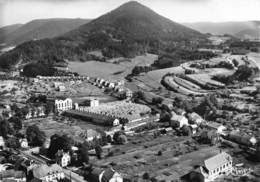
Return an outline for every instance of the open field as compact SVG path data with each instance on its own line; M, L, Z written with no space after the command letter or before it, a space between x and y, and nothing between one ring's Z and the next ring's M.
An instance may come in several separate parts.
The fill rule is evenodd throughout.
M258 53L250 53L248 54L249 58L251 58L255 61L259 68L260 70L260 54Z
M37 119L27 120L24 123L24 128L27 128L28 126L36 124L41 130L45 132L47 138L50 137L55 134L63 135L64 134L69 136L75 140L76 141L80 142L84 142L85 140L83 137L86 133L87 130L99 130L104 131L109 128L106 128L101 126L95 125L89 122L78 120L77 120L70 118L64 118L62 117L53 119L55 118L48 117L48 118Z
M77 72L82 75L87 75L93 77L99 77L109 79L121 79L123 78L130 73L135 66L140 66L149 65L153 63L157 58L159 56L151 54L149 54L142 56L138 56L134 58L129 61L124 61L120 62L120 59L120 58L109 60L106 62L91 61L85 62L69 62L68 66L70 71L75 72ZM113 63L111 62L116 62L114 61L119 61L118 63Z

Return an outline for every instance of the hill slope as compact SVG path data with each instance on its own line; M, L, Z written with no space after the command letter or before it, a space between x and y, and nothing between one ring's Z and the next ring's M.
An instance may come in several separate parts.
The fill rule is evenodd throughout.
M0 65L2 68L6 68L10 67L10 63L15 64L19 58L23 58L24 62L39 61L43 61L52 64L68 59L71 61L85 61L92 58L88 53L90 51L97 50L101 50L106 57L117 57L121 56L126 57L131 57L148 52L164 50L169 47L173 47L179 44L188 44L193 40L204 40L205 36L198 32L184 26L176 23L159 15L150 9L136 2L131 1L108 13L94 20L87 24L85 24L76 29L61 36L51 39L45 39L37 41L31 41L20 45L15 49L5 54L0 57Z
M203 33L220 34L228 34L233 35L238 37L236 38L244 38L246 34L249 35L255 36L255 34L254 32L260 31L259 27L260 25L260 21L245 21L241 22L224 22L216 23L208 22L188 23L184 23L184 25L194 29Z
M16 45L30 40L47 38L51 38L65 33L79 27L79 26L88 22L89 22L89 20L81 19L37 19L39 20L34 20L21 26L14 31L13 31L9 33L5 34L4 39L0 39L0 43L4 42L9 45ZM0 34L1 36L1 31Z
M5 26L1 28L0 29L0 44L4 42L5 37L9 34L20 28L22 25L23 24L12 24L14 25Z

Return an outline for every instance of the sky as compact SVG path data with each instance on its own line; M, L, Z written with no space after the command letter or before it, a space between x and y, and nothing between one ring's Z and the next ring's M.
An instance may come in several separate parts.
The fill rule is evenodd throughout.
M211 22L234 21L260 20L260 0L136 0L139 2L149 7L158 13L176 22L205 22L203 21ZM99 17L99 16L112 10L124 3L130 0L0 0L0 27L17 23L25 23L34 19L55 18L87 18L91 19Z

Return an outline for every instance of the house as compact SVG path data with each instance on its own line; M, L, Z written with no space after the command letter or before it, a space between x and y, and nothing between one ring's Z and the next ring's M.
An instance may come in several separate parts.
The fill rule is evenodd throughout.
M226 152L222 152L204 161L204 169L202 170L201 170L203 175L205 178L205 182L209 182L212 181L221 176L224 175L230 174L232 171L232 157L228 154ZM204 170L205 168L207 170Z
M189 125L188 120L185 116L181 115L173 114L171 118L171 121L175 121L179 123L179 127L181 128L185 125L189 126L187 125Z
M69 165L71 161L71 157L69 153L67 152L62 151L64 150L59 150L56 154L56 161L61 167L65 167Z
M72 99L68 98L64 99L65 100L61 99L56 99L54 104L56 109L57 109L58 112L64 111L72 109Z
M91 129L87 129L89 130L86 130L84 138L86 138L87 141L91 141L95 138L98 138L96 139L101 138L101 134L95 130Z
M117 126L121 124L120 123L119 119L115 119L113 122L113 126Z
M53 164L49 166L45 164L42 164L37 167L33 169L33 177L42 181L47 182L53 182L59 180L66 178L65 177L63 170L58 164Z
M3 137L1 135L0 138L0 148L4 148L5 146L5 142Z
M99 100L95 99L90 99L86 101L86 105L90 107L95 107L99 106Z
M200 165L193 170L187 174L181 177L181 180L185 182L197 181L208 182L212 182L216 179L222 176L227 175L231 173L233 168L232 165L233 161L231 156L225 152L222 152L212 157L205 160L202 165Z
M206 128L213 130L215 130L217 134L225 135L225 131L227 128L221 124L219 123L213 122L210 122L206 123Z
M115 87L115 83L111 82L110 82L108 86L110 88L114 88Z
M190 122L195 124L199 125L204 122L204 120L201 116L194 112L190 113L192 114L188 114L188 118Z
M21 182L26 182L26 176L24 172L20 171L10 170L5 170L7 171L0 172L0 181L4 181L2 182L6 181Z
M19 139L20 147L23 148L28 148L28 142L26 138L21 138L23 139Z
M40 106L36 107L35 106L31 106L28 110L28 112L25 117L27 119L35 118L45 116L45 108L44 106Z
M92 170L90 175L89 178L91 179L86 179L92 182L123 182L123 179L121 175L112 168L104 169L100 168L96 168Z
M60 85L59 87L58 85L58 91L63 92L67 91L66 90L66 87L64 85Z

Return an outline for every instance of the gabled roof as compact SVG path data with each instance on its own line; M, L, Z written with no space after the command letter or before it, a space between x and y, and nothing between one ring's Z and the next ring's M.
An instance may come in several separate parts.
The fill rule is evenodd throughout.
M115 171L113 169L109 168L110 169L106 169L103 174L102 177L101 182L109 182L113 177L115 173Z
M222 166L227 163L232 161L232 157L228 154L225 152L221 152L223 153L220 153L204 161L204 164L207 169L211 171L212 170L214 170L219 167Z
M210 122L206 124L208 125L206 126L217 129L221 126L224 126L222 124L214 122Z

